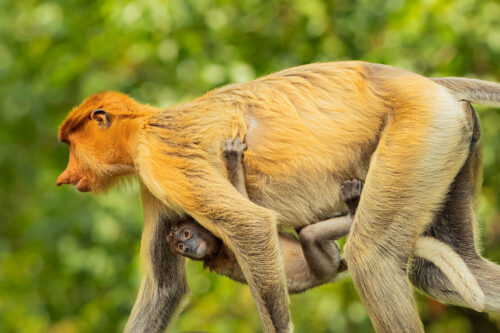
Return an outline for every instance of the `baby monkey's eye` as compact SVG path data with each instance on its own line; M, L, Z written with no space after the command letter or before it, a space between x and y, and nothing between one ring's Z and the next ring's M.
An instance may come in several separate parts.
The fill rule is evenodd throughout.
M177 243L177 247L178 251L182 251L180 252L184 251L185 245L182 243Z
M184 232L184 236L186 239L190 237L191 233L190 234L190 229L185 229Z

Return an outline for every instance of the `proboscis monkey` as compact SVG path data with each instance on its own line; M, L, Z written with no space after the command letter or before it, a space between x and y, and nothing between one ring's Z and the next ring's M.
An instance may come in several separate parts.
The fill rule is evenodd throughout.
M334 280L338 273L344 271L347 267L344 260L340 256L340 250L334 241L343 236L347 235L353 220L361 194L361 182L355 179L346 181L341 188L342 198L348 209L348 215L331 218L327 220L308 225L300 230L298 240L291 235L284 232L279 233L280 248L284 259L286 280L289 293L299 293L311 288ZM191 218L187 218L173 227L167 239L172 250L191 259L204 261L204 266L219 274L227 276L238 282L245 282L245 278L233 253L218 239L206 229ZM439 268L465 302L475 309L481 311L484 307L484 295L476 280L461 257L448 245L434 238L422 236L417 239L415 246L415 255L427 260ZM241 195L248 198L244 181L243 154L246 145L237 137L234 141L230 139L226 140L223 145L222 154L231 183Z
M475 250L472 229L474 218L473 207L480 175L479 128L475 113L468 101L500 105L500 84L460 78L432 79L388 66L355 61L313 64L289 69L248 82L219 88L193 101L160 109L141 104L120 93L102 93L91 96L69 114L60 129L59 138L70 145L69 167L58 177L58 184L75 184L80 191L102 192L122 176L136 175L141 184L145 224L141 248L145 272L141 288L126 328L128 332L160 332L167 326L187 289L183 259L169 250L165 238L180 218L189 215L226 244L235 255L251 290L261 317L264 332L292 332L282 258L279 247L277 226L300 228L327 218L343 208L339 186L348 179L364 179L365 185L345 248L350 273L376 330L380 332L421 332L422 328L407 276L407 268L419 235L425 234L446 243L464 260L485 295L485 310L500 311L500 268L484 259ZM416 260L410 263L410 276L413 283L432 296L446 302L467 305L440 270L426 261ZM250 200L242 196L230 183L221 155L221 148L226 137L244 137L248 147L244 158L245 180Z

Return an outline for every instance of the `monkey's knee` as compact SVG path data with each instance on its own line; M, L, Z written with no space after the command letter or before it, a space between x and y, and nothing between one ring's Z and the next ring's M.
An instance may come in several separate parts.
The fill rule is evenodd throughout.
M299 239L301 244L307 246L312 246L315 244L316 240L316 234L312 229L308 227L305 227L300 230L299 235Z
M390 272L394 272L401 267L406 265L409 255L402 253L407 251L397 249L381 242L373 236L361 237L355 234L350 234L344 247L344 255L346 262L353 277L358 276L363 280L367 280L371 274L376 274L390 275ZM373 278L376 279L382 277L378 276Z
M355 233L351 233L348 238L344 246L344 253L345 259L349 267L365 261L370 260L370 257L374 256L378 248L377 244L361 237L360 237Z
M307 249L315 248L330 257L334 260L340 260L340 255L340 251L339 247L337 243L334 239L324 239L320 240L321 235L319 235L318 231L310 226L301 229L299 233L299 240L303 248L305 247Z
M319 235L317 230L312 230L315 228L305 227L299 233L299 237L304 256L311 271L317 279L329 279L334 277L338 273L341 260L340 250L336 242L331 239L317 239L322 235Z

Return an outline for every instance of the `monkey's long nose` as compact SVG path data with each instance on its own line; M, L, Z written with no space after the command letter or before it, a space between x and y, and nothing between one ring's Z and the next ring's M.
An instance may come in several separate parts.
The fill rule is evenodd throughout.
M59 186L65 184L69 184L70 182L70 176L68 171L67 169L61 173L58 177L56 181L56 185Z

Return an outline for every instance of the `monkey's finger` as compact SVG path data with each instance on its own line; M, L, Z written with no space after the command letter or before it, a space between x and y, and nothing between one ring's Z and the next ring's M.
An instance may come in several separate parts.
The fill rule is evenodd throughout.
M359 192L361 189L362 185L361 181L357 180L359 179L356 179L352 180L352 181L354 185L355 190Z
M223 146L223 150L228 150L232 145L232 140L233 139L229 138L225 140L224 139Z
M247 149L247 145L246 144L240 137L241 136L237 136L234 141L233 141L231 145L236 149L234 150L243 151Z
M232 142L235 144L245 143L246 135L245 133L242 137L241 135L235 137L234 141Z
M346 190L347 192L345 185L342 185L341 188L341 192L344 197L346 194Z
M341 184L341 190L343 194L346 194L349 190L351 187L351 182L352 181L348 180L344 182L342 186Z

